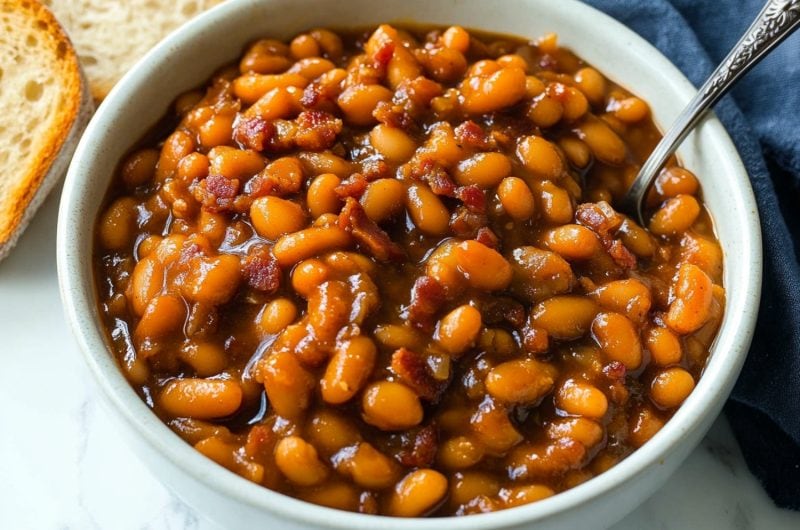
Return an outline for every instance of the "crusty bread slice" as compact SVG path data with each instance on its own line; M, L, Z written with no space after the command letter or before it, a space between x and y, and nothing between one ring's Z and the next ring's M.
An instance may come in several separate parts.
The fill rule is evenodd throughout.
M64 172L81 133L91 113L92 103L87 86L83 80L77 57L68 38L50 11L34 0L0 0L0 259L5 257L47 194Z
M145 53L170 32L195 15L223 1L216 0L44 0L65 28L76 48L89 81L93 96L98 101L104 98L115 84Z

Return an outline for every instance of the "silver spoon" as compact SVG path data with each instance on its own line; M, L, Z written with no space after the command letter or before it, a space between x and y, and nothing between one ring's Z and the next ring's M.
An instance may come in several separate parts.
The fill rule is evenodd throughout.
M700 120L707 109L716 103L736 82L743 75L759 62L762 58L800 26L800 0L769 0L748 29L734 47L701 87L697 93L671 126L643 165L620 204L619 209L638 219L639 224L646 225L642 210L643 203L647 191L664 164L674 151Z

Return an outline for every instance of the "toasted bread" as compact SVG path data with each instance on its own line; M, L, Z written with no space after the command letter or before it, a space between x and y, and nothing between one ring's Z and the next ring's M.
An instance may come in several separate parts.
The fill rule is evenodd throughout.
M80 69L77 56L68 38L50 11L34 0L0 0L0 118L0 260L8 253L49 191L63 174L92 109L92 103Z
M116 83L145 53L170 32L195 15L223 1L219 0L128 0L124 1L104 0L44 0L65 28L76 48L90 85L92 94L97 101L102 100Z

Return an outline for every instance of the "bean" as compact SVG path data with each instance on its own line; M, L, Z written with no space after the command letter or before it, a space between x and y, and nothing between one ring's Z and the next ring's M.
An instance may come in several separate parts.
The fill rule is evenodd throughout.
M302 169L307 173L311 175L319 175L325 173L332 173L341 179L348 177L354 170L353 165L344 159L330 152L326 151L324 152L304 152L297 154L298 158L302 164Z
M134 268L131 278L130 286L131 292L129 298L134 313L139 316L143 315L148 304L152 299L162 291L163 287L165 272L162 264L156 260L148 257L140 260Z
M574 137L566 136L558 140L558 145L565 154L569 162L574 166L581 169L586 168L591 160L591 152L586 144L582 141Z
M631 321L619 313L604 313L598 313L593 322L591 329L594 337L604 354L606 360L622 362L628 370L635 370L641 365L642 359L641 345L637 329Z
M417 517L425 515L434 509L444 499L448 488L448 482L446 477L433 469L418 469L405 476L396 486L390 495L387 511L390 515L402 517Z
M102 216L98 224L99 230L99 237L101 245L108 250L122 250L127 248L132 244L136 227L137 213L137 202L131 197L121 197L113 202L108 208Z
M449 229L450 213L446 207L427 185L421 184L412 184L407 188L405 200L406 207L412 220L417 228L429 235L444 235Z
M392 178L384 178L373 181L369 184L366 189L360 200L365 212L369 218L376 222L382 222L400 213L403 209L406 191L403 185L399 180Z
M382 124L377 124L371 131L369 136L370 142L374 149L390 162L399 163L405 162L413 156L417 146L413 139L401 129Z
M175 172L181 159L191 153L195 150L195 141L186 133L182 131L174 131L165 141L161 149L154 178L155 182L164 182L168 177L172 176Z
M399 472L398 467L392 459L381 452L367 442L360 442L350 457L342 461L340 470L349 475L357 485L371 490L383 489L395 484Z
M299 294L307 299L314 293L321 284L329 279L331 275L330 268L324 263L318 259L314 258L310 258L302 261L295 266L291 274L291 281L293 289Z
M307 86L309 82L307 78L301 75L292 73L270 74L247 73L235 79L232 84L234 94L241 99L243 103L250 105L256 102L268 92L276 88L296 87L303 88Z
M309 34L300 34L291 41L290 46L290 51L293 58L297 60L305 58L318 56L322 53L318 43Z
M579 88L593 105L598 105L602 103L604 98L606 87L606 82L603 75L593 68L589 67L584 67L576 72L574 78Z
M719 283L722 275L723 259L722 251L718 243L712 239L703 237L693 233L686 233L682 239L680 244L681 248L680 257L681 261L696 265L706 273L715 283Z
M201 153L193 152L182 158L179 163L176 172L176 179L182 183L188 185L205 178L209 175L210 163L207 156Z
M159 152L155 149L147 148L135 152L126 159L122 167L121 172L122 179L128 188L134 188L142 185L151 180L154 176L159 156Z
M531 301L539 301L556 294L560 294L570 290L575 282L575 278L569 263L555 253L530 246L516 248L512 253L513 278L512 289L521 296Z
M503 68L487 76L473 77L467 77L461 84L459 88L463 96L462 107L469 114L483 114L496 111L516 104L525 94L525 72L521 68L513 67Z
M418 151L418 155L437 162L443 166L449 168L455 165L464 158L464 150L456 139L452 126L446 122L438 122L432 129L423 147Z
M343 46L341 38L335 32L322 28L318 28L311 31L310 34L317 42L327 57L328 58L335 61L341 58L343 51Z
M664 421L649 407L645 407L637 412L630 423L629 441L635 447L640 447L653 437L664 425Z
M497 186L503 179L511 173L511 162L504 154L495 152L485 152L476 154L469 158L461 161L456 168L454 175L456 182L461 185L476 185L482 188L491 188Z
M296 355L287 351L280 351L272 354L260 363L259 369L263 377L263 384L272 410L277 414L288 419L294 419L298 417L309 407L316 382L315 377L301 365Z
M488 473L477 471L465 471L453 474L453 477L450 492L449 503L454 506L461 506L468 505L476 499L482 497L488 498L496 496L500 491L500 485L497 479Z
M312 486L322 483L327 478L329 470L320 459L315 448L310 444L298 436L287 436L279 441L275 448L275 462L278 468L286 477L291 482L301 486Z
M554 490L547 486L543 485L533 484L535 485L517 486L505 489L500 494L504 502L504 507L514 507L538 501L555 495Z
M595 302L582 296L564 295L553 297L541 302L534 307L531 314L531 320L534 325L545 330L551 337L562 340L572 340L582 337L589 329L591 324L599 310Z
M441 38L443 45L449 48L454 49L462 53L466 53L468 51L470 44L470 35L466 30L459 26L451 26L443 33Z
M520 359L505 362L493 368L486 377L485 383L487 392L496 399L502 402L516 404L534 404L550 392L554 384L555 369L550 365L531 359Z
M640 280L633 278L611 281L596 289L591 295L602 307L608 310L623 314L635 322L641 322L648 316L652 303L650 289Z
M458 270L462 273L469 285L477 289L488 291L504 290L512 280L512 268L506 259L496 251L475 240L467 240L456 245L453 250L455 260Z
M356 85L348 88L339 96L337 102L344 115L345 119L350 123L357 126L369 126L377 121L373 116L373 112L379 103L391 100L393 93L387 88L381 85Z
M699 189L699 183L697 177L687 169L676 166L672 166L664 169L659 174L654 184L654 189L661 198L666 198L675 197L679 195L696 195Z
M225 216L221 214L208 211L201 208L197 222L197 230L206 237L211 245L218 248L224 239L227 231L227 225Z
M295 112L294 99L289 91L289 87L277 87L268 91L247 109L243 114L246 118L252 118L257 117L266 120L284 119L289 117Z
M309 435L311 442L325 454L332 455L345 447L353 445L361 441L361 435L358 429L349 419L338 412L328 409L321 409L315 413L308 424Z
M423 63L430 77L439 82L444 83L452 83L462 77L467 68L467 62L464 54L459 51L445 47L427 49L425 54L420 54Z
M542 180L551 179L558 179L562 177L565 169L561 156L553 144L541 137L537 136L527 136L520 139L517 148L517 155L525 168L535 177Z
M576 417L574 418L565 418L557 419L549 423L546 430L548 437L553 440L557 440L565 438L570 438L583 444L586 448L590 448L598 444L603 440L604 432L603 427L595 421L582 417Z
M230 143L232 139L233 125L235 114L228 112L222 113L214 113L203 123L198 126L198 138L201 146L208 149L218 146L222 146Z
M645 344L650 353L652 362L660 366L667 366L679 363L682 358L682 348L679 338L667 328L655 327L651 327L647 332L645 336Z
M548 180L540 182L535 182L532 187L535 196L538 196L538 203L541 214L545 221L552 224L564 224L572 222L573 212L573 207L572 200L568 192L563 188L558 186L551 181ZM562 182L568 182L569 179L563 179Z
M712 288L713 284L707 274L695 265L685 263L680 266L674 286L674 299L670 305L665 320L668 327L680 335L684 335L698 330L709 318L713 299Z
M191 269L183 286L183 294L192 301L216 305L222 304L230 300L236 291L241 280L240 261L238 256L227 254L223 254L216 257L203 259L199 266Z
M166 413L174 417L186 417L204 420L229 416L238 410L242 401L242 390L240 385L234 381L218 379L179 378L169 381L158 396L158 402Z
M611 165L620 165L625 161L627 150L625 144L620 138L606 123L599 119L592 117L586 118L575 127L574 131L580 139L584 141L597 159Z
M473 345L480 331L482 323L480 311L471 306L466 304L458 307L450 312L441 319L437 325L434 337L438 344L451 354L457 356Z
M412 52L402 46L397 46L387 66L386 77L392 90L397 90L403 83L417 78L423 74L422 68Z
M335 68L335 64L326 59L318 57L307 57L299 60L286 71L291 74L299 74L311 81L317 78L323 74Z
M567 224L549 230L544 233L543 238L544 245L550 250L558 254L568 260L588 260L602 250L599 239L591 229L575 224Z
M485 448L488 454L501 455L524 439L511 421L505 407L495 402L491 397L487 396L469 420L468 424L476 438Z
M187 314L186 307L182 299L174 295L169 294L156 297L149 301L135 330L135 337L140 341L147 339L157 339L181 329Z
M381 381L370 384L364 391L362 401L362 416L365 422L385 431L394 431L408 429L417 425L422 421L423 411L417 394L403 384L389 381Z
M339 481L330 480L311 488L302 490L298 496L302 499L310 503L335 509L353 512L359 511L361 502L360 499L360 493L353 485Z
M564 107L559 101L543 92L534 97L526 113L527 118L540 128L548 128L553 126L560 121L564 113Z
M301 206L296 202L273 196L264 196L254 200L249 211L253 225L259 235L274 241L278 240L281 236L299 231L307 224L307 218Z
M555 399L556 406L564 411L568 414L578 416L584 416L597 419L601 418L606 414L608 407L608 400L601 390L594 386L588 383L571 379L567 379L556 392Z
M447 440L439 446L437 456L438 463L444 467L450 469L465 469L473 466L482 460L484 453L483 448L468 436L458 436Z
M332 404L340 404L350 400L363 386L374 368L377 350L372 340L364 336L356 336L337 345L333 356L328 363L326 370L320 382L321 391L323 400Z
M289 298L276 298L265 305L256 318L257 327L261 335L270 335L278 333L294 322L297 316L297 307Z
M314 178L308 188L306 202L313 218L317 218L326 213L336 213L341 207L341 201L338 195L335 191L336 187L340 185L341 181L334 173L324 173Z
M517 177L505 177L500 183L497 189L498 198L505 211L509 216L518 221L525 221L533 216L535 209L535 203L533 195L529 187L525 181Z
M700 214L701 208L698 202L693 196L687 195L678 195L678 196L668 199L650 220L649 227L652 232L658 235L676 235L687 231L694 223Z
M336 226L321 228L313 227L284 235L277 240L273 248L273 253L279 264L283 267L288 267L304 259L311 257L333 250L342 249L351 245L351 239L349 234Z
M203 377L207 377L218 374L224 370L227 364L227 359L223 347L213 342L197 341L189 341L183 345L179 351L179 358L192 367L198 376Z
M654 403L664 408L670 409L678 407L687 398L694 388L695 384L692 375L684 369L679 367L672 367L659 372L652 381L650 389L650 396Z
M636 97L628 97L617 102L616 107L613 112L615 117L626 123L635 123L640 121L647 117L649 113L649 107L644 101Z
M182 249L187 239L186 235L178 234L170 234L161 241L155 251L155 259L165 266L168 266L179 258Z

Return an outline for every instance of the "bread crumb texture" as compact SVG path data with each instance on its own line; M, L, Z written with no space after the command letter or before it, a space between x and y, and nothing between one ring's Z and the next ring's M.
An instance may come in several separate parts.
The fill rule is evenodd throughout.
M0 0L0 254L22 226L35 208L42 197L36 197L52 164L67 138L78 113L81 102L81 76L76 56L67 37L51 13L38 2L31 0Z
M76 48L82 65L89 81L93 97L97 100L103 99L119 79L148 51L165 36L189 19L207 9L222 2L223 0L130 0L44 0L65 28Z

